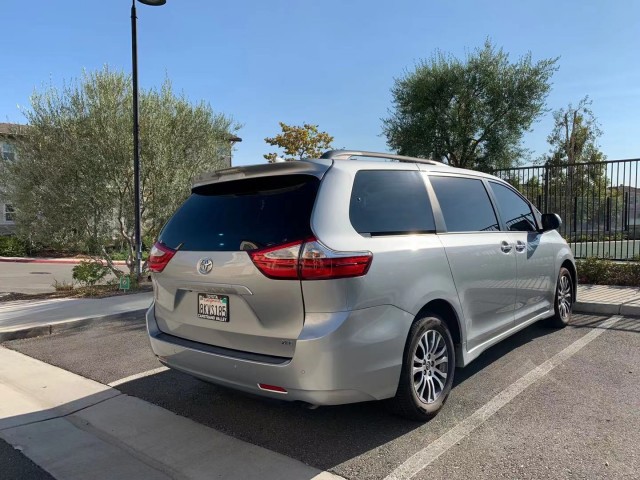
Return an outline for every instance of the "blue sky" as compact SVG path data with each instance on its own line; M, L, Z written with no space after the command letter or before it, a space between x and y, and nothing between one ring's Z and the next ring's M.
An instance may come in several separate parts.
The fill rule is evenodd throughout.
M554 110L589 94L605 135L599 141L609 159L640 158L640 2L632 0L600 1L520 1L368 0L233 0L168 0L164 7L138 6L139 71L141 87L159 86L166 76L193 101L203 99L244 125L238 134L244 139L235 152L234 164L259 163L272 148L263 139L278 132L278 120L292 124L315 123L335 137L335 147L387 151L385 140L381 135L381 121L391 104L390 88L395 78L438 49L460 56L482 44L487 35L515 59L531 50L534 60L559 56L560 69L555 75L547 106ZM1 0L4 45L0 67L0 121L24 122L18 106L27 106L32 89L79 76L83 68L98 69L105 64L129 72L131 68L129 0ZM551 114L546 114L524 138L524 144L538 155L547 151L546 137L552 127Z

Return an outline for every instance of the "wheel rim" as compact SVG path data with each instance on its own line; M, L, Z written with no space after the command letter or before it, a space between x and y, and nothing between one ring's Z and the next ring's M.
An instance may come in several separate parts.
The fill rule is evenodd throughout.
M572 301L572 297L571 282L567 275L562 275L559 280L558 285L558 308L559 314L563 321L567 321L571 313Z
M441 395L445 387L449 369L447 345L445 340L439 332L434 330L427 330L418 341L413 354L413 380L414 390L418 398L421 402L429 404L435 402Z

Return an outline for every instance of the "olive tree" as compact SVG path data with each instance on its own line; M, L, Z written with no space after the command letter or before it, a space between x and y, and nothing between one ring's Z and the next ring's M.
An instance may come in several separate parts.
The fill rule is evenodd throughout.
M485 170L510 167L517 164L524 152L521 142L522 136L545 109L545 101L550 89L550 79L556 68L557 59L549 59L533 62L530 52L513 63L502 49L497 49L487 40L483 47L469 53L464 61L439 51L428 60L419 62L415 68L396 80L392 90L393 103L389 117L383 120L383 130L388 146L401 154L441 160L457 167Z
M59 88L52 86L32 94L30 107L24 111L28 124L27 133L20 137L17 160L3 164L7 195L16 207L15 217L18 234L37 243L83 250L106 259L113 269L108 252L110 246L117 244L124 245L128 251L128 266L133 273L135 248L134 227L132 112L132 90L130 76L106 67L100 71L88 72ZM175 93L166 79L160 89L141 90L140 95L140 140L141 162L142 228L147 247L173 212L189 194L191 180L196 174L224 167L223 155L227 153L229 135L239 127L228 117L214 111L206 102L192 103L183 95Z

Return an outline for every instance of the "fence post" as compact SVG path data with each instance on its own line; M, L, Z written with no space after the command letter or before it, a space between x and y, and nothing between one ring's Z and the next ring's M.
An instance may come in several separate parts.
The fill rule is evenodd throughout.
M549 213L549 162L546 162L544 166L545 172L544 177L545 175L544 182L543 190L544 196L544 209L543 213Z

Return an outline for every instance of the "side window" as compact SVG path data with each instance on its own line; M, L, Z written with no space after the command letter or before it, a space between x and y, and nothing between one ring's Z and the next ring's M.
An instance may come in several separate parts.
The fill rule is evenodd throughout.
M495 196L504 221L509 231L537 231L535 218L528 203L524 201L521 197L509 188L501 184L494 182L489 182L492 190Z
M487 192L482 181L477 179L457 177L431 176L429 178L438 199L448 232L498 231L499 227L498 221Z
M350 220L355 230L361 234L382 235L421 233L435 232L435 225L431 206L422 176L417 171L373 170L371 171L360 171L356 174L351 195L349 212Z

